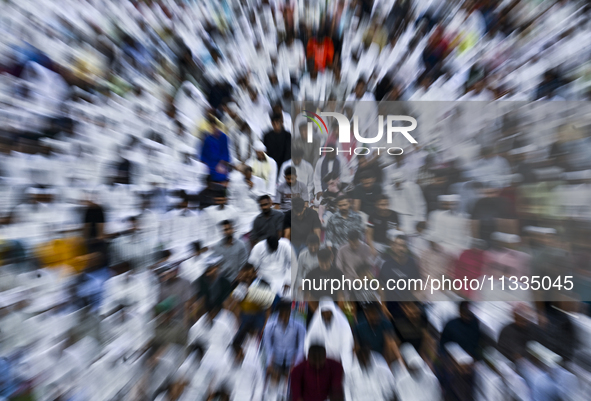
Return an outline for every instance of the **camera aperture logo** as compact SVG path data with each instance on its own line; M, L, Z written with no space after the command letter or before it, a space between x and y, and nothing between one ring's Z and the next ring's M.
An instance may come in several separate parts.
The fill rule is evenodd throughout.
M313 143L313 137L312 133L313 127L312 122L317 126L320 132L325 131L327 135L331 136L324 118L331 117L336 119L338 127L338 143L352 143L351 131L357 143L364 144L375 144L383 142L385 130L386 140L387 145L393 143L394 134L401 134L412 144L417 144L416 139L409 133L418 127L416 119L410 116L400 115L390 115L386 116L386 124L384 124L384 116L379 114L376 126L377 134L373 137L366 137L361 135L359 131L359 115L353 115L353 130L351 130L351 124L349 118L341 113L333 112L321 112L315 113L304 110L303 115L312 121L308 123L308 132L307 139L308 143ZM376 146L370 147L365 146L359 147L350 147L346 150L340 149L335 145L319 147L319 152L320 156L327 153L334 152L337 154L346 153L350 155L366 155L370 153L374 150L379 154L384 151L390 155L399 155L403 153L403 149L399 147ZM407 122L411 124L402 126L393 124L399 124L402 122ZM369 130L366 130L365 135L367 135Z

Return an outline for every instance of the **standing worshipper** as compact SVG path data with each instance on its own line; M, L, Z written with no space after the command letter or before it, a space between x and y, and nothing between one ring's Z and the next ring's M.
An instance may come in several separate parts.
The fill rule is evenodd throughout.
M290 167L287 167L284 172L285 182L280 184L277 189L275 204L279 205L280 209L285 212L291 210L292 206L292 199L297 198L301 198L304 202L305 206L308 206L309 196L308 188L301 182L297 179L297 175L294 168Z
M345 371L351 366L352 356L354 345L353 335L348 321L345 315L331 299L327 298L320 299L318 308L314 314L310 323L306 338L305 348L309 353L314 344L319 344L324 343L326 348L326 353L329 358L340 361Z
M379 401L392 401L396 399L394 386L395 380L392 373L383 359L378 355L372 352L370 348L357 345L355 351L352 367L345 377L345 393L349 401L362 401L366 400Z
M310 347L307 359L299 364L292 370L290 383L291 383L292 400L297 401L324 401L329 398L332 401L340 401L344 400L343 387L343 366L338 362L332 359L328 359L326 350L323 346L314 344Z
M326 228L326 241L332 243L330 244L337 249L348 242L348 233L354 231L363 232L364 224L361 216L357 213L350 209L350 202L346 197L342 196L337 199L338 213L333 214L328 220Z
M263 339L263 343L267 358L266 362L267 370L267 375L273 380L278 382L281 378L287 378L291 369L303 360L304 356L304 342L306 333L304 325L291 315L291 304L286 302L281 302L278 307L278 313L276 319L271 318L267 323L264 330Z
M250 233L250 238L251 246L254 247L259 241L263 241L273 235L282 238L284 218L284 214L278 210L272 209L272 202L269 195L264 195L259 198L259 204L261 212L254 220L252 229Z
M248 259L248 252L245 244L239 239L234 238L235 231L233 222L230 220L225 220L220 223L223 231L223 238L218 244L214 246L213 251L217 254L222 256L222 260L220 274L227 278L231 282L235 280L239 272L246 263Z
M276 235L271 235L264 242L260 242L253 247L249 261L256 269L257 275L267 282L276 294L283 294L291 284L291 273L292 247L288 240L283 238L279 239Z
M284 162L291 159L291 134L283 128L283 116L279 114L275 114L272 118L272 130L266 133L263 138L263 143L266 148L266 152L268 156L275 160L277 166L282 166Z
M255 155L248 160L247 165L251 167L254 175L264 180L265 184L265 192L273 197L276 192L277 168L277 164L275 160L266 154L267 148L262 142L256 141L253 146L255 153Z
M206 137L203 143L201 154L201 161L209 167L210 175L213 182L224 182L228 180L228 167L230 160L229 143L227 135L215 127L212 133Z
M294 148L292 154L292 159L285 162L280 168L280 172L285 172L287 167L292 167L295 171L295 173L299 181L307 187L308 196L314 196L313 192L314 190L314 169L311 164L304 160L303 161L304 151L300 148ZM278 179L279 185L285 182L285 177L281 175Z
M396 387L397 399L401 401L438 401L442 400L441 388L437 379L430 369L420 356L414 347L409 343L405 343L400 346L400 352L405 369L400 369L400 374L397 378Z

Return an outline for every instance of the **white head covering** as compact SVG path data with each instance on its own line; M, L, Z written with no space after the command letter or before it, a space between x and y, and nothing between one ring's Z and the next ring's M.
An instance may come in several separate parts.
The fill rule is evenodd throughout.
M260 141L255 141L253 145L254 150L257 151L266 152L267 150L266 146Z

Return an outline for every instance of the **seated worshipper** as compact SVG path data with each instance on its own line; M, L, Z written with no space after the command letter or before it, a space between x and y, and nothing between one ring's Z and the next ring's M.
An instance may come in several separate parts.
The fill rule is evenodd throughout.
M373 353L369 347L356 344L354 357L351 369L345 374L345 391L346 399L352 401L363 401L367 400L384 401L392 401L396 399L395 394L395 380L393 375L388 366L380 355Z
M307 207L309 200L308 188L304 184L297 180L297 177L295 169L291 167L287 167L284 172L285 182L279 184L275 198L275 203L283 212L290 210L292 205L292 199L297 198L303 199Z
M317 301L324 297L340 300L343 298L343 292L340 287L343 277L343 273L333 265L334 257L333 253L329 248L324 248L318 251L318 266L307 274L301 284L305 297L309 301ZM339 286L333 290L330 279L339 281Z
M295 366L291 372L290 385L292 396L292 400L319 401L324 401L328 399L336 401L344 401L343 382L343 366L338 361L327 358L327 352L324 346L313 344L309 349L306 360Z
M179 269L178 264L172 266L168 265L161 268L156 272L159 276L160 286L160 290L158 296L158 302L162 302L173 298L176 305L174 311L173 309L174 314L173 318L183 323L188 330L190 315L190 308L192 301L192 294L191 283L187 280L178 276L178 271Z
M266 154L266 147L262 142L256 141L253 146L255 153L255 155L248 160L246 164L251 167L254 176L261 178L265 183L265 193L275 196L276 192L277 168L278 170L277 162Z
M320 240L318 235L314 234L310 234L306 240L306 247L299 253L297 267L297 271L295 281L296 288L298 292L301 292L302 286L302 279L306 277L308 273L319 266L318 257L317 255L320 247Z
M228 168L230 161L229 143L228 138L225 133L221 132L218 128L214 128L213 132L204 139L201 152L201 161L209 167L210 175L213 182L223 182L227 181L228 172Z
M470 303L466 301L462 301L459 305L459 317L451 320L445 326L441 334L439 349L442 354L446 356L445 345L449 343L456 343L469 354L472 358L476 358L480 352L480 322L470 309Z
M292 249L289 241L283 238L279 239L276 235L270 235L267 239L256 244L252 250L248 262L255 267L258 276L269 284L273 292L281 296L287 293L291 284L291 273Z
M533 341L538 341L543 334L541 329L533 322L534 312L528 304L524 303L517 303L513 309L514 322L507 325L501 330L497 343L497 349L507 358L511 361L515 362L522 358L528 357L526 347L528 342Z
M193 350L196 346L201 347L204 353L225 351L232 341L237 331L238 327L235 316L227 310L222 308L220 304L213 307L198 320L189 330L188 338L189 350Z
M413 255L409 252L407 241L407 237L399 231L391 230L387 233L390 241L390 246L383 255L384 261L377 278L382 283L382 287L386 288L388 281L393 280L397 281L401 279L408 280L421 278L419 267ZM412 301L416 299L414 288L398 289L383 292L384 301Z
M156 323L153 336L152 343L156 344L160 346L163 345L175 344L183 346L187 343L187 326L181 321L175 318L177 309L183 307L176 297L170 297L156 305L155 309Z
M271 308L277 297L276 293L272 290L268 283L258 278L255 268L250 264L246 264L239 274L236 280L237 285L230 297L230 302L229 309L233 311L239 315L240 325L238 336L242 336L252 332L259 334L263 328L267 315L267 311Z
M225 277L231 282L235 280L238 273L246 263L248 259L248 251L245 243L239 239L233 237L235 233L233 222L230 220L223 220L220 224L223 231L223 239L213 247L213 252L218 255L222 255L222 260L220 274Z
M304 200L301 198L297 198L292 201L292 210L286 213L286 220L289 214L289 224L290 222L289 233L289 238L296 252L296 256L305 247L305 241L309 235L314 234L320 237L321 233L321 224L318 215L316 211L306 206ZM293 213L293 218L291 217Z
M376 210L376 203L382 194L382 189L379 183L376 182L376 178L371 171L365 171L360 174L360 183L355 187L350 196L353 199L355 211L365 213L366 217L374 214Z
M303 323L292 315L292 311L291 304L287 302L281 302L278 306L278 313L268 320L263 333L263 344L266 355L267 377L276 383L282 379L288 377L291 370L304 359L304 343L306 334L306 330Z
M208 251L208 248L202 246L200 241L196 241L191 244L191 249L192 253L190 257L182 262L179 267L179 276L185 278L191 283L198 279L205 271L206 267L206 258L203 254Z
M387 236L387 232L392 229L398 229L398 214L389 208L389 199L386 195L382 195L377 198L374 213L369 216L367 224L366 235L366 241L370 248L374 256L385 252L388 247L389 242Z
M328 221L326 227L326 242L331 244L335 249L339 249L343 245L347 243L347 237L349 232L354 231L363 232L364 226L362 217L356 212L351 209L349 199L343 196L338 198L337 200L338 213L333 214Z
M450 397L450 399L467 400L473 399L475 391L474 368L474 359L466 352L464 348L454 342L449 342L444 346L445 358L443 361L444 377L441 383L446 397Z
M305 344L305 349L308 353L312 345L323 343L325 344L327 356L332 359L340 362L346 371L351 365L354 341L349 323L345 315L331 299L323 298L320 303L311 320L306 337Z
M438 381L436 377L412 345L408 343L403 343L400 347L401 363L401 367L397 376L396 385L396 399L400 401L440 401L443 399L441 389Z
M371 264L373 258L370 247L361 241L361 235L359 231L350 231L347 236L348 242L339 248L336 261L336 266L343 274L345 278L353 280L359 278L358 269L362 266L369 263Z
M224 258L218 255L213 255L206 261L207 267L203 275L196 280L193 284L195 291L195 300L197 304L195 307L197 316L201 316L206 311L210 310L215 306L221 306L227 298L231 292L232 288L231 282L226 278L220 274L220 267Z
M269 195L262 195L258 201L261 211L261 213L255 218L250 235L251 246L254 247L258 242L266 240L268 237L273 236L282 237L283 232L284 214L278 210L272 209L272 202Z
M279 170L284 172L287 167L291 167L295 169L295 173L299 181L307 187L308 198L310 201L310 197L314 197L314 169L311 164L304 160L303 159L304 151L299 147L294 147L292 154L292 159L287 161L281 165ZM278 179L278 184L281 184L286 181L284 176L280 176Z
M214 182L212 176L208 175L206 178L206 187L196 196L195 200L198 204L199 209L203 210L204 209L215 204L214 197L218 194L222 187L219 183Z
M398 358L398 348L396 344L396 338L393 326L383 313L380 303L368 303L363 306L364 317L359 318L358 324L353 328L353 334L360 347L368 347L370 350L379 354L390 364Z
M230 220L237 226L239 226L240 219L240 215L237 209L232 206L228 205L227 192L224 188L216 194L214 199L215 205L210 206L203 210L203 226L201 229L201 235L206 246L213 245L223 239L222 227L220 223L226 220Z
M265 146L267 155L273 159L278 167L282 166L284 162L291 159L291 134L283 128L283 116L280 114L273 115L271 120L272 124L272 130L264 134L263 139L263 143Z

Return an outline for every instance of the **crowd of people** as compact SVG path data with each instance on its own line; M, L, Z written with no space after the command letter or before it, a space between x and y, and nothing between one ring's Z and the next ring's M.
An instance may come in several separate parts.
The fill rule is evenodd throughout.
M590 34L587 0L300 0L60 0L5 0L0 9L0 400L276 401L586 400L591 382L591 264L591 127L588 121ZM414 115L416 145L399 136L390 144L403 152L357 152L372 142L338 143L338 125L317 126L301 113L331 111L362 120L362 136L373 137L378 115ZM532 277L532 286L516 291L452 289L430 293L408 289L384 291L387 281L436 277L479 279ZM344 279L378 279L380 289L336 290L302 284ZM533 289L533 276L551 279L547 292ZM573 290L562 291L567 276L573 278Z

